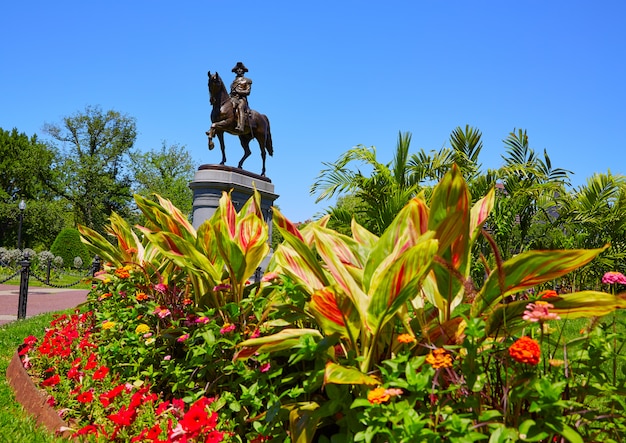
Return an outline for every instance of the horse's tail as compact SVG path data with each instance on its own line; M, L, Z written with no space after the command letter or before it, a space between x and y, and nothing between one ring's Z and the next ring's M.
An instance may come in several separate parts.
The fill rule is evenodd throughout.
M266 116L264 116L265 118L264 119L266 123L266 129L265 134L266 132L266 149L270 156L273 156L273 146L269 120Z

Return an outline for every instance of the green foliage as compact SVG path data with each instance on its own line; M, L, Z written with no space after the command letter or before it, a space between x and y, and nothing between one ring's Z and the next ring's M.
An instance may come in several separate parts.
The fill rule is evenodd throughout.
M617 441L626 429L623 396L626 391L622 353L625 326L620 324L626 300L611 293L589 290L563 295L538 293L539 289L588 264L608 248L524 252L504 258L492 237L482 229L493 211L497 197L493 188L482 198L473 197L461 169L452 166L427 198L421 193L411 199L379 236L353 221L349 236L330 229L327 216L300 229L275 209L273 222L283 237L261 282L246 281L269 252L267 231L256 194L238 213L225 193L213 218L195 231L181 212L165 199L154 201L135 196L147 222L139 235L117 215L112 216L110 230L118 241L115 247L94 231L81 226L84 242L112 263L96 277L101 283L90 295L99 352L120 377L138 384L148 381L166 398L182 397L188 404L207 395L217 396L216 409L236 442L260 438L298 442L430 442ZM472 252L482 237L495 257L482 282L471 281L476 259ZM577 336L563 333L563 322L590 317L590 324Z
M111 212L128 213L128 204L131 199L131 177L128 169L130 157L136 136L135 119L113 110L104 112L98 107L87 106L85 110L64 118L61 124L46 124L43 129L51 138L50 147L56 155L52 170L53 177L45 183L57 194L70 203L75 225L79 223L101 232Z
M50 179L53 154L36 136L28 137L14 129L9 132L0 128L0 169L3 173L0 177L0 219L3 225L0 231L0 245L15 247L17 243L20 215L18 204L23 198L27 206L23 214L22 233L23 244L33 248L44 249L48 247L65 224L66 219L64 205L57 200L45 185L46 180Z
M50 252L56 256L59 256L63 258L63 266L67 268L73 266L75 257L80 257L83 263L89 265L93 259L82 242L78 230L73 228L64 228L57 236L51 247Z
M167 146L164 142L159 150L131 154L131 166L135 183L135 193L154 200L153 194L157 194L168 200L185 214L191 214L193 194L188 184L192 179L196 169L189 152L179 145Z

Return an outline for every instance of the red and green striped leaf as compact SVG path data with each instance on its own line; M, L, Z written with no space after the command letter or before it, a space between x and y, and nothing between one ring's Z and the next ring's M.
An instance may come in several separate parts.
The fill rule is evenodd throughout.
M586 250L565 250L529 251L521 253L503 263L501 271L505 279L501 287L498 275L498 269L492 271L472 305L472 315L476 316L490 309L503 298L507 296L558 278L588 263L609 246L603 248Z
M290 349L297 345L303 336L311 336L318 339L322 339L322 335L317 329L295 329L289 328L272 335L246 340L238 344L237 347L241 348L235 355L232 360L245 359L257 353L270 353Z
M352 301L337 287L327 287L314 292L311 297L308 307L317 320L318 324L326 335L331 335L338 333L341 337L351 339L358 337L361 326L360 317Z
M430 270L438 246L437 241L431 238L432 234L428 236L423 236L421 241L408 249L398 256L383 261L373 276L371 290L369 297L369 303L367 307L367 324L371 331L377 331L411 298L415 297L419 292L421 283Z

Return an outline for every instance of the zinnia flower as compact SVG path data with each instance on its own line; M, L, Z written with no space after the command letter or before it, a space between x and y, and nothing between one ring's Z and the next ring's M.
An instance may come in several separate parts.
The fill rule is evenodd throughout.
M150 331L150 327L148 325L144 324L140 324L136 327L135 332L137 334L144 334Z
M405 333L406 334L401 334L397 337L397 341L400 343L406 344L415 342L416 341L414 337L409 334Z
M139 301L147 300L148 296L146 293L142 292L138 292L135 296L136 300Z
M162 319L170 315L171 315L171 311L167 308L162 306L159 306L155 308L154 313L156 315L160 318Z
M558 293L554 290L544 290L538 294L540 299L541 298L544 299L558 297Z
M391 397L400 395L404 392L400 389L394 388L389 388L387 389L382 387L378 387L368 392L368 401L372 404L381 404L389 400Z
M544 301L537 301L527 305L522 318L527 321L534 322L543 322L549 320L556 320L560 319L559 315L555 313L550 313L548 310L554 308L554 305Z
M189 337L189 334L187 333L185 334L184 334L179 337L178 336L177 342L182 342L186 341Z
M387 393L385 388L379 387L369 391L367 396L368 400L371 404L382 404L390 399L390 394Z
M111 321L107 321L102 325L102 329L108 330L112 329L115 325L115 322Z
M540 347L538 343L530 337L524 336L518 340L509 347L509 354L516 362L533 365L537 365L539 361L541 353Z
M616 272L608 272L606 273L605 273L602 279L602 283L607 284L613 284L617 283L622 284L626 284L626 275L625 277L622 273Z
M130 277L130 272L129 272L132 268L132 266L125 266L121 268L117 268L115 271L115 275L120 278L125 279Z
M268 361L268 363L262 364L259 369L261 373L263 373L268 372L271 367L271 365Z
M426 362L430 364L435 369L446 368L452 366L452 358L450 354L446 350L442 348L437 348L432 351L429 354L426 358Z
M235 330L236 328L237 327L233 324L227 323L220 329L220 333L223 334L231 332Z

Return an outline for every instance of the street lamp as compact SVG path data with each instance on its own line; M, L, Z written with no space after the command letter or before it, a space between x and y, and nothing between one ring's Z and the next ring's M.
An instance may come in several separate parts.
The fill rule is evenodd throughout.
M18 207L20 211L19 226L18 231L18 244L17 246L19 250L21 250L22 236L22 228L24 212L26 208L26 204L24 200L22 199L18 205Z

